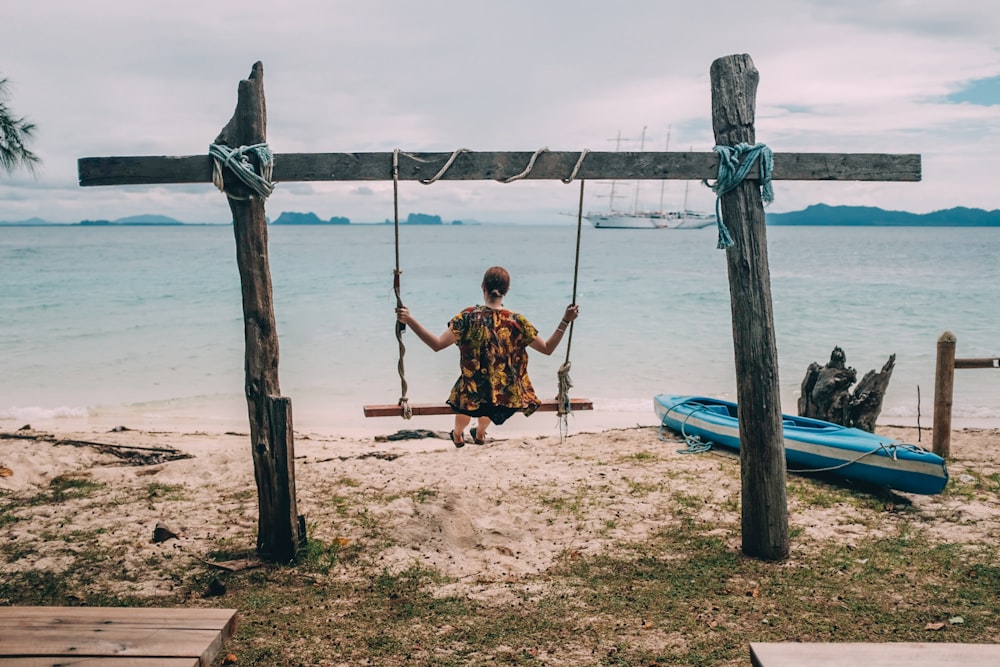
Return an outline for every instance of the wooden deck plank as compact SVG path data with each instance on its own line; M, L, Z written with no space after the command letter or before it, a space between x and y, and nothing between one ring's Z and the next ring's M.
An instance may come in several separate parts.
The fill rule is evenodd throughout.
M410 404L412 416L449 415L454 414L452 408L446 404ZM364 405L364 417L402 417L402 408L397 404L387 404L383 405ZM582 398L578 399L570 399L570 406L573 411L584 410L593 410L593 403L590 399ZM538 412L558 412L558 402L554 400L546 400L541 402Z
M0 628L17 628L31 626L50 626L100 623L105 626L152 627L186 629L214 629L231 633L231 625L235 623L235 610L208 608L186 609L160 608L131 608L47 607L0 607Z
M218 630L194 630L171 628L108 626L78 624L73 626L51 627L31 627L0 637L0 655L48 655L99 656L118 655L141 656L199 656L218 634Z
M175 667L208 666L235 630L236 609L35 607L0 607L0 666L21 665L33 667L45 665L134 665L144 667L156 664Z
M1000 644L917 643L750 643L751 662L754 667L848 667L911 667L916 664L922 667L997 667L1000 663Z
M150 658L129 657L125 663L122 658L108 657L81 657L77 658L69 657L6 657L0 656L0 667L127 667L171 667L200 667L204 665L196 658L166 658L162 657Z

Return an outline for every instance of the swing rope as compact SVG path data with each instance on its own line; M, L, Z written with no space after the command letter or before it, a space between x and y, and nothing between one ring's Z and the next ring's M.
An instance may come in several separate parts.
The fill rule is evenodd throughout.
M395 256L395 268L393 276L393 286L397 308L403 307L401 296L401 282L399 228L398 184L399 178L399 149L394 149L393 156L392 172L393 178ZM413 416L407 395L408 386L405 376L404 359L406 350L403 340L402 335L405 330L405 324L398 322L394 332L398 343L399 355L397 367L401 385L401 396L398 403L401 408L403 419L409 419Z
M569 389L573 386L569 374L571 367L570 356L574 323L569 322L565 360L558 371L557 413L560 419L560 432L564 438L568 430L568 415L572 413L572 402L569 396ZM399 161L400 149L393 150L392 174L393 182L395 265L393 277L393 287L397 308L403 307L401 296L401 284L399 220ZM398 402L404 419L412 418L412 410L407 395L408 386L405 376L404 358L406 349L402 339L405 325L397 321L396 332L399 354L397 367L401 385L401 396ZM582 227L585 179L581 179L577 220L577 231L573 280L572 305L576 305ZM463 147L454 151L441 169L432 178L419 180L423 184L428 185L441 179L461 153L471 152ZM509 183L526 177L532 170L539 155L550 149L541 147L533 154L524 170L520 173L505 179L497 179L504 183ZM569 177L561 180L566 184L571 183L577 176L586 157L590 151L586 148L581 153ZM412 155L406 154L410 159L423 161Z
M703 184L709 187L717 194L716 205L716 214L719 236L717 249L725 249L733 246L734 242L722 220L721 209L721 197L741 183L750 172L755 162L760 161L759 178L761 199L766 205L773 201L774 196L771 180L773 168L773 153L765 144L749 145L742 142L734 147L719 145L713 146L713 151L719 154L719 165L718 176L714 184L704 179Z
M568 390L573 386L569 375L571 368L570 356L574 326L574 322L570 321L567 339L565 360L557 372L558 391L557 398L557 411L560 427L560 435L564 438L568 432L568 416L573 412ZM571 304L575 306L577 298L578 279L583 210L585 179L581 179L580 183L574 268L572 297ZM569 178L561 180L568 185L575 178L589 151L585 149L581 154Z
M538 157L541 153L548 152L549 149L546 146L535 151L531 158L529 160L527 167L520 173L509 177L505 179L496 179L501 182L507 184L524 178L531 172Z

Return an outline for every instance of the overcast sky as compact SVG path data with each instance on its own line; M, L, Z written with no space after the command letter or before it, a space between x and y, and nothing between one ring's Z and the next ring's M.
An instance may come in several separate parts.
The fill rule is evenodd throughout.
M188 222L228 222L225 197L208 184L155 187L78 187L76 160L82 156L204 154L235 108L237 86L258 59L264 65L269 147L276 152L504 150L613 150L620 131L624 150L637 150L645 126L647 149L670 150L712 150L709 68L715 58L747 52L759 71L756 137L775 151L920 153L924 162L922 183L775 183L774 212L799 210L817 202L925 212L960 206L1000 209L1000 3L995 0L718 0L714 2L553 0L405 0L205 1L13 0L5 3L0 78L7 78L12 111L38 125L31 148L44 160L38 174L0 175L0 220L14 221L37 217L62 222L156 213ZM578 189L558 182L400 184L400 210L482 221L572 222ZM392 217L391 183L281 183L266 204L271 218L283 211L311 211L323 218L346 216L359 223ZM715 196L698 182L690 184L689 206L710 210ZM668 182L665 206L680 207L686 185ZM647 207L659 206L660 185L646 182L641 195ZM587 208L607 207L601 183L591 183Z

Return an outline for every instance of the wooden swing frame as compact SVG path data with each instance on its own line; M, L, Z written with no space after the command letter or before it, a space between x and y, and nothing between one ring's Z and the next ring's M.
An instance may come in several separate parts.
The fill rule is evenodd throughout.
M397 404L363 405L364 417L401 417L407 419L414 416L433 416L457 414L449 404L410 404L406 396L407 388L403 360L406 351L402 340L405 324L396 323L396 335L400 352L398 367L401 381L402 395ZM393 276L393 286L397 307L403 306L400 290L399 215L398 196L399 166L399 149L393 152L392 168L395 248L395 268ZM588 399L559 398L549 400L542 400L536 412L556 412L562 415L579 410L593 410L593 402ZM577 231L573 283L572 305L576 303L585 180L581 179L577 221ZM437 181L445 174L460 154L468 151L464 149L457 149L434 177L420 181L426 185ZM502 181L508 183L524 178L531 172L539 155L549 151L545 148L536 151L523 171ZM575 179L589 151L582 151L569 177L561 179L567 185ZM565 360L563 368L568 372L574 322L570 322Z

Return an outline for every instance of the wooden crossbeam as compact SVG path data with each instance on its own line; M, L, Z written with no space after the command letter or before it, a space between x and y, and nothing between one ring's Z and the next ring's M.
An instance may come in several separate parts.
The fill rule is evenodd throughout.
M410 408L413 416L450 415L455 413L448 404L412 404ZM383 405L364 405L364 417L402 417L402 408L397 404L387 404ZM570 406L573 411L593 410L592 400L586 399L570 399ZM545 400L541 404L537 412L556 412L558 408L558 402L554 400Z
M773 180L884 181L921 181L921 158L920 154L832 153L774 153ZM191 156L153 156L83 157L78 160L79 185L84 186L175 184L212 181L212 158L206 154ZM586 156L577 175L577 179L672 180L714 179L718 174L718 155L713 152L591 152ZM392 152L364 152L360 153L291 153L274 155L274 181L376 181L392 179ZM467 152L459 155L440 180L504 180L524 172L534 152ZM532 169L524 178L528 180L551 180L569 178L581 155L576 151L550 151L539 154ZM399 180L426 180L435 176L451 157L451 153L401 153L399 161ZM756 166L750 178L757 178Z

